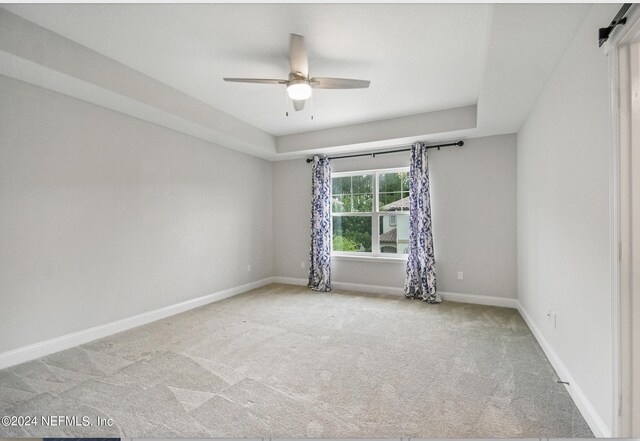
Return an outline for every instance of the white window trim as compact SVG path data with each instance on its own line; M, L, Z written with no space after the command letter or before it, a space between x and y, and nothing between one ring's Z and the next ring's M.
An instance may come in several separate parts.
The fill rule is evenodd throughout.
M372 217L372 252L357 252L333 251L333 240L331 242L331 257L341 260L387 262L391 263L406 262L407 258L406 254L381 253L380 249L379 238L379 228L380 216L392 214L402 216L409 216L409 211L380 212L378 188L379 182L379 175L382 173L409 172L409 167L398 167L392 168L338 172L331 173L331 178L354 176L359 176L365 174L373 174L373 212L335 213L331 212L331 216L340 216L351 217L353 216ZM331 223L331 237L333 238L333 220Z
M330 257L335 260L352 261L368 262L387 263L400 263L405 264L407 260L407 255L396 255L396 257L389 257L394 255L390 253L384 253L379 256L374 256L369 253L365 253L363 252L358 254L352 253L336 252Z

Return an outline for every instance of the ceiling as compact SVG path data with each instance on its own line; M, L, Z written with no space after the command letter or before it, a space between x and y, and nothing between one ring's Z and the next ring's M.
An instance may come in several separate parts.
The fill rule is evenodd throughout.
M478 113L474 130L479 134L516 131L588 11L589 4L513 4L281 4L4 4L2 8L102 55L232 117L274 138L272 152L277 154L279 141L305 144L298 134L313 133L316 139L344 127L362 128L372 121L400 121L402 117L476 105ZM284 86L229 83L222 81L222 76L272 78L286 78L289 70L287 55L289 33L305 35L309 55L311 76L345 77L371 80L371 88L359 90L314 90L313 103L302 112L292 112ZM13 57L17 50L4 49Z
M10 11L123 63L274 135L282 135L471 104L477 101L485 57L491 6L484 5L398 4L134 4L22 4L5 6ZM287 78L289 71L287 54L289 33L297 33L306 37L311 76L359 78L371 80L370 90L314 90L313 106L306 111L285 116L287 100L284 86L223 83L222 77Z

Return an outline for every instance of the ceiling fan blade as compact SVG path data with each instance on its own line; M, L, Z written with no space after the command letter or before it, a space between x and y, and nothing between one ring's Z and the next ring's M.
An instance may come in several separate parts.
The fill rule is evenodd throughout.
M310 83L312 87L322 89L347 89L368 88L371 81L365 80L335 78L315 77L310 79Z
M292 100L295 111L302 111L305 105L305 100Z
M296 34L290 34L289 51L289 59L291 71L293 74L298 73L308 79L308 61L304 37Z
M268 79L246 78L223 78L224 81L231 82L253 83L268 84L287 84L287 80L275 79Z

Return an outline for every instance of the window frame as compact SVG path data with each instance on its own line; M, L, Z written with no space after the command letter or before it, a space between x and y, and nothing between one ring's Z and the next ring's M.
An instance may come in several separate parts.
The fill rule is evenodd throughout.
M334 178L360 176L369 174L373 175L373 184L372 193L373 199L372 212L331 212L331 257L347 260L380 261L401 261L403 262L407 260L407 254L393 253L382 253L380 246L380 218L385 215L406 216L408 220L409 211L380 211L379 178L381 174L404 172L409 173L409 167L399 167L379 169L338 172L331 172L332 183ZM337 251L333 249L333 216L348 217L371 217L372 221L371 252ZM333 190L330 195L333 197Z

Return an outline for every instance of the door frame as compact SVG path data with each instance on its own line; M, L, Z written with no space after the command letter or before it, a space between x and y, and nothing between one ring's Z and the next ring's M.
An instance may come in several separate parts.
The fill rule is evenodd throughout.
M627 25L618 26L603 48L609 64L610 106L610 244L611 257L610 266L611 271L612 351L612 437L640 436L640 433L631 433L640 429L633 424L633 411L640 411L640 400L633 396L631 383L640 381L640 377L637 372L640 366L634 366L632 344L633 325L628 307L633 304L634 286L630 283L633 273L631 247L631 224L632 220L631 205L629 198L631 194L631 167L629 153L631 148L628 129L629 120L620 109L627 104L621 101L621 87L628 87L620 82L620 64L628 61L625 53L620 51L633 43L640 41L640 6L634 4L627 14ZM639 296L636 286L635 297ZM625 124L627 131L622 131Z

